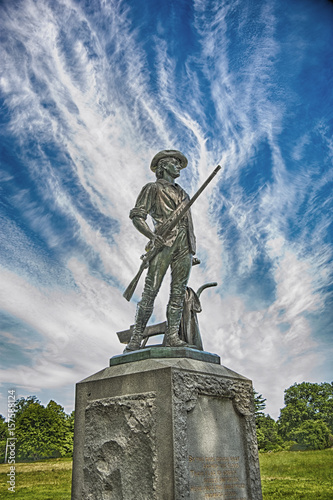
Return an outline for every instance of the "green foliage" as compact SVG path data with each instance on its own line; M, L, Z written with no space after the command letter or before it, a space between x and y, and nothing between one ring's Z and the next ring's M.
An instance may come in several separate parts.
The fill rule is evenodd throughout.
M307 420L323 420L333 433L333 383L322 383L320 384L305 382L291 386L285 390L285 408L281 409L281 414L279 418L279 425L281 434L286 437L303 422Z
M0 462L3 462L5 457L6 441L8 435L7 430L7 424L5 421L5 417L3 417L0 413Z
M259 450L266 451L281 450L283 445L283 440L278 434L278 427L276 421L268 415L259 415L256 419L257 434L258 446Z
M278 434L278 427L275 421L269 415L265 415L264 411L266 406L266 399L262 395L258 393L254 389L253 393L254 397L255 415L257 435L258 446L259 450L264 451L281 450L283 442L282 438Z
M0 440L6 439L7 433L7 426L5 422L5 417L3 417L0 413Z
M298 445L305 450L321 450L329 447L330 443L329 436L330 438L330 431L327 425L323 421L319 420L307 420L302 423L297 429L294 433L294 438Z
M266 399L260 394L254 390L253 391L254 402L255 410L255 415L256 419L258 416L264 416L264 411L266 407Z
M37 398L36 396L28 396L27 398L23 398L23 397L17 400L15 404L15 408L16 418L20 416L30 405L36 403L40 404L40 402Z
M295 384L285 391L285 406L282 410L278 422L279 433L284 440L296 440L301 447L311 447L308 449L321 449L330 445L329 434L333 432L333 384L325 383L318 384L306 382L299 384ZM314 424L304 424L307 422L318 422L318 425ZM326 423L325 429L321 424ZM312 431L312 438L310 435Z
M17 458L23 460L36 460L41 458L65 456L73 452L73 429L72 416L66 415L63 408L55 402L51 400L45 408L35 396L26 399L22 398L16 402L17 411L15 419L15 435L17 439Z

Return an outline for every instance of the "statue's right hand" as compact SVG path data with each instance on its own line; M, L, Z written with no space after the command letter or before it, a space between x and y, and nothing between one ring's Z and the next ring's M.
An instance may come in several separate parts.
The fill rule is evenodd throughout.
M160 235L154 234L154 236L152 240L153 246L158 249L163 247L165 245L165 241L164 240Z

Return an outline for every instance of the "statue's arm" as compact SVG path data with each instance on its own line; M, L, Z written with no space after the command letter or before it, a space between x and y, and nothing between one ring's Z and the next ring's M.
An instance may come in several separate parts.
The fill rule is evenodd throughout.
M137 216L136 216L132 218L132 220L133 224L138 231L149 239L152 240L155 236L153 232L150 228L146 221L146 220L141 217Z
M137 230L151 241L156 248L161 248L164 244L165 243L162 237L154 233L150 228L147 223L143 218L139 217L134 217L133 216L132 221Z
M135 206L130 212L130 217L132 220L133 224L138 231L149 239L157 247L161 247L164 243L164 239L154 233L150 228L146 221L147 216L149 212L155 201L156 193L156 187L155 183L150 183L145 186L140 193Z

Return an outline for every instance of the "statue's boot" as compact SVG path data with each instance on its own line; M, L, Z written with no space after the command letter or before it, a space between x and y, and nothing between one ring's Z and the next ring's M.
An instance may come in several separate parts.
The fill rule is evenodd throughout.
M138 304L135 321L134 331L130 340L123 352L126 353L138 350L140 349L144 331L147 323L152 313L152 308L145 308Z
M178 332L179 332L179 328L182 315L182 307L176 307L168 305L167 310L167 328L165 336L166 340L165 345L168 347L181 347L189 345L180 339Z
M139 350L141 345L142 340L143 336L137 333L133 333L132 337L131 337L130 341L127 345L123 352L124 353L126 353L134 351Z

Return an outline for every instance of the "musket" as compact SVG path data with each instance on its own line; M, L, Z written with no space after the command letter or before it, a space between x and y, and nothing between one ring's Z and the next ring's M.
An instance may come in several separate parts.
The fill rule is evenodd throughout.
M190 200L186 201L182 208L178 211L175 217L173 213L163 226L164 228L162 231L157 233L164 239L168 236L178 223L188 211L193 204L221 168L222 166L218 165L203 184L193 196ZM141 276L144 270L149 267L149 262L160 252L164 245L158 248L153 245L145 254L141 256L142 262L138 272L128 286L123 294L124 298L129 302L135 290Z

